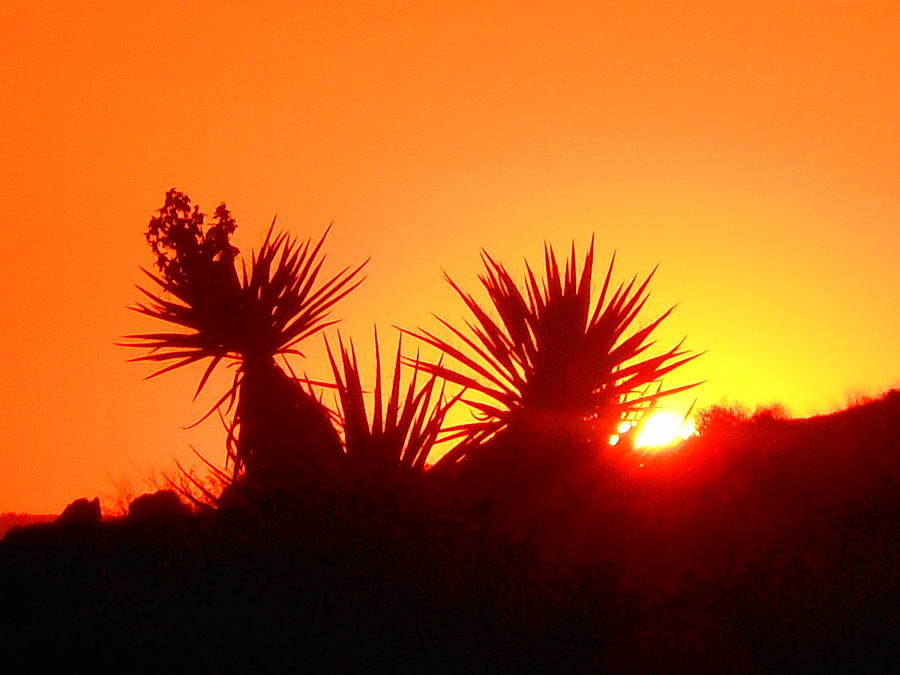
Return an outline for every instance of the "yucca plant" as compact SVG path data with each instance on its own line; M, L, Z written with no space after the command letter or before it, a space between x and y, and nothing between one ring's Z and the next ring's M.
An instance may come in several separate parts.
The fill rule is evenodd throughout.
M376 330L375 348L374 387L371 394L370 414L353 343L345 344L339 335L338 349L333 352L328 344L327 350L337 388L341 421L343 426L346 458L354 477L376 485L389 486L423 474L449 409L460 397L445 398L443 386L436 374L420 381L418 368L413 368L405 386L402 382L402 339L398 339L396 355L387 388L383 380L380 347ZM417 358L411 361L414 366L419 363Z
M562 269L551 246L544 245L544 279L540 281L527 262L524 289L520 288L506 268L484 251L482 255L485 271L479 278L489 297L489 307L483 306L448 277L448 281L472 314L462 329L438 318L460 343L456 344L424 329L411 333L449 357L450 363L420 363L417 368L467 389L464 401L475 411L475 421L453 429L461 442L441 463L454 463L485 449L487 442L499 435L514 436L519 444L560 447L589 444L598 448L621 420L632 419L654 401L697 385L663 389L656 386L666 374L697 357L681 349L680 344L655 356L645 355L654 343L648 339L673 308L637 330L633 327L648 298L647 288L655 269L639 285L636 278L612 291L610 286L615 257L610 261L598 298L592 295L594 244L593 237L580 269L574 245Z
M361 266L345 268L321 283L319 277L324 259L322 248L328 229L318 241L299 243L285 233L273 234L274 221L260 250L238 268L234 262L238 252L229 242L237 224L223 203L216 210L212 223L205 225L205 216L187 195L173 189L167 193L164 207L151 219L146 237L156 257L157 274L143 270L158 288L154 292L138 287L151 302L133 307L136 311L184 329L180 332L162 332L128 335L126 345L150 350L134 360L165 364L149 378L201 361L209 361L195 393L197 397L218 365L224 362L237 367L231 386L209 412L222 409L234 413L228 426L228 457L233 481L242 478L257 485L286 484L338 471L343 458L342 446L325 407L274 361L277 355L298 354L296 345L335 322L328 319L331 308L361 282Z

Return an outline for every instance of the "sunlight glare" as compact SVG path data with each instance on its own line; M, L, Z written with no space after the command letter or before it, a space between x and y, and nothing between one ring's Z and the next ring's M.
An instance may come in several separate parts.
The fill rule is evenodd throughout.
M642 424L634 443L635 448L653 449L671 445L677 442L688 438L696 433L696 428L693 419L685 420L682 415L667 411L658 411L653 413L649 419Z

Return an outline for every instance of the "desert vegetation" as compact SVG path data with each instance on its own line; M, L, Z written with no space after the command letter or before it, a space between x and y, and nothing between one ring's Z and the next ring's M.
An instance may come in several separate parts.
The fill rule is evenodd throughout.
M172 190L146 230L156 265L137 311L170 325L165 331L130 335L123 343L142 351L134 360L156 364L153 376L202 362L198 393L220 365L233 364L235 377L208 415L220 414L226 429L222 459L206 458L209 475L184 470L168 489L136 498L121 518L103 521L96 501L76 500L56 523L13 529L0 545L0 591L4 606L0 646L14 667L33 668L44 659L108 669L169 670L177 653L178 668L209 673L280 670L460 672L879 670L896 665L900 599L900 392L831 415L797 421L777 407L755 413L721 406L699 412L700 432L675 450L648 455L606 442L623 421L637 422L667 396L688 387L666 388L663 378L696 356L677 345L656 352L652 333L672 312L641 321L652 275L616 285L611 261L595 293L593 240L581 259L573 246L562 262L548 245L539 269L526 267L523 282L486 252L480 281L488 301L482 302L450 280L470 316L462 327L441 320L451 339L426 328L404 330L389 353L375 333L375 369L367 382L351 339L336 337L326 343L333 382L315 383L295 375L282 359L331 325L340 300L362 283L363 262L323 275L324 237L301 242L271 227L260 249L242 261L229 240L237 225L223 204L210 220L182 193ZM447 425L449 409L462 404L475 413L471 423ZM431 360L406 355L409 343L426 345L442 357Z
M593 240L580 268L574 245L563 269L551 247L545 247L542 278L528 268L524 292L504 266L484 252L485 274L480 278L491 304L485 308L450 279L472 316L466 331L441 321L460 341L459 347L423 329L409 334L441 351L450 363L409 360L398 348L386 410L381 391L380 353L376 345L375 399L371 425L365 416L364 389L352 344L330 356L340 408L332 415L312 392L312 384L289 374L275 362L278 355L298 353L296 347L333 323L328 315L341 298L359 285L364 262L320 282L325 234L317 241L296 242L286 233L274 234L274 222L259 252L238 265L230 237L237 226L224 204L218 207L211 223L185 194L171 190L160 213L150 221L146 236L156 259L157 273L146 272L158 292L140 289L151 302L134 307L139 312L170 324L181 331L131 335L125 344L148 351L135 359L163 364L152 377L201 361L209 361L196 389L199 394L216 366L226 360L238 363L232 386L213 408L230 414L226 460L235 489L297 491L323 489L330 483L363 474L367 481L395 470L424 469L434 443L443 432L459 441L435 463L434 473L444 475L444 465L461 464L463 474L472 458L514 452L516 464L528 464L529 449L542 446L545 455L564 456L580 444L592 452L623 420L637 417L660 398L688 387L662 391L658 386L666 374L695 357L677 347L653 356L647 355L653 330L671 313L671 309L638 330L630 331L645 303L651 276L612 288L613 262L609 266L598 298L592 298ZM479 419L467 425L441 429L448 406L459 401L473 408ZM415 372L401 404L400 384L403 362ZM415 375L431 378L417 392ZM447 384L461 392L445 401Z

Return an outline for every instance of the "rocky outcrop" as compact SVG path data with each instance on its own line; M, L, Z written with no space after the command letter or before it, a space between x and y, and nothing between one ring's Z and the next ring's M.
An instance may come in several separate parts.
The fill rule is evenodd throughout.
M73 524L98 523L102 520L102 516L99 497L92 500L85 498L79 498L69 504L55 522L62 525Z
M137 524L167 523L191 516L191 509L181 501L176 492L172 490L160 490L154 493L146 493L133 500L128 508L127 521Z

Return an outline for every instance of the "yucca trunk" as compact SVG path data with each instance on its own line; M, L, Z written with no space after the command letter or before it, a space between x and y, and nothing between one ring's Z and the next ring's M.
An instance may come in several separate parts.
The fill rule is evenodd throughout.
M338 475L344 457L340 439L330 420L327 410L295 381L284 373L270 357L246 358L241 365L242 376L237 407L237 419L239 423L236 454L241 459L244 478L251 485L265 487L295 487Z

